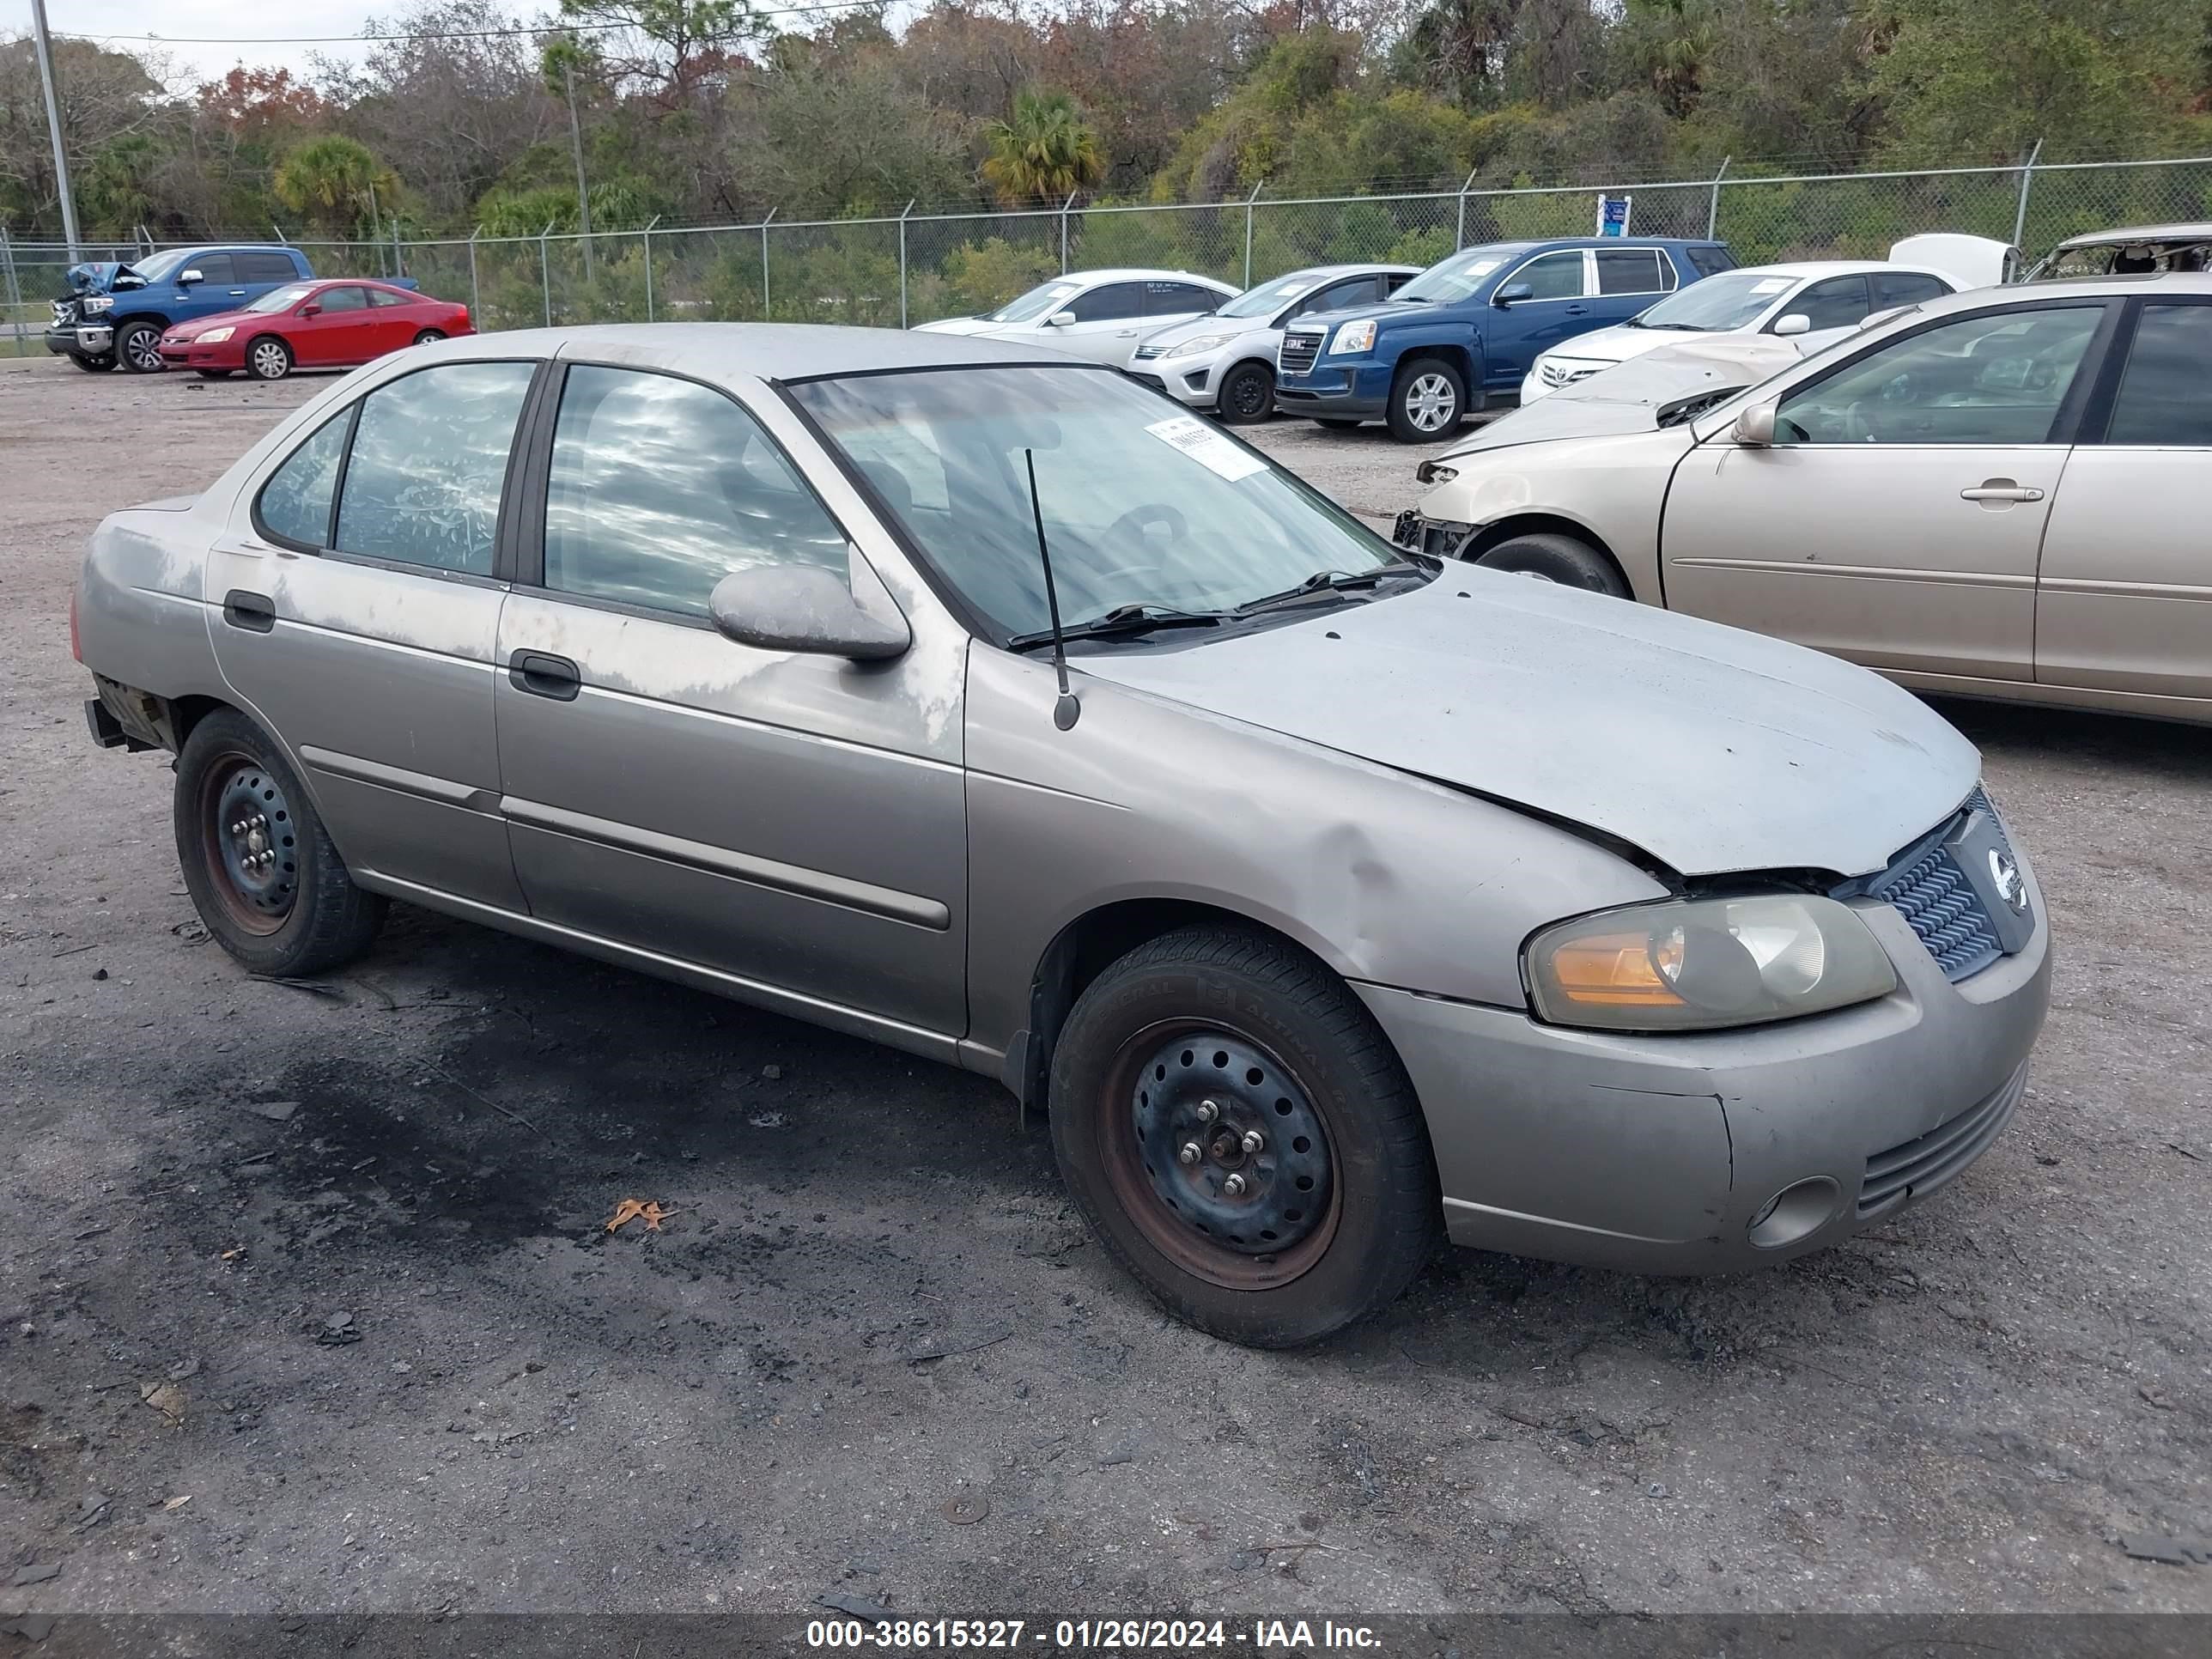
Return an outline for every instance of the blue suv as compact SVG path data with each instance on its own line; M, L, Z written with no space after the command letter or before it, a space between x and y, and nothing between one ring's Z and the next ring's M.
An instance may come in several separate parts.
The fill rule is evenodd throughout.
M72 265L68 273L70 292L53 302L53 317L45 336L49 350L93 373L121 366L134 373L157 373L164 367L159 347L164 330L176 324L238 308L282 284L313 278L314 273L305 257L289 246L202 246L164 250L129 264L94 262Z
M1400 441L1418 442L1450 435L1465 413L1517 400L1519 386L1537 355L1578 334L1623 322L1679 287L1735 266L1725 244L1702 240L1613 238L1492 243L1455 252L1407 283L1389 301L1303 317L1289 325L1279 351L1276 405L1280 411L1345 428L1382 418Z

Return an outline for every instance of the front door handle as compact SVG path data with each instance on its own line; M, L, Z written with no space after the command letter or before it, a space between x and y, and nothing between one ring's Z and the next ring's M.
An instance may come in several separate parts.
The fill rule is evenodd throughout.
M580 688L580 672L575 662L564 657L527 650L516 650L510 660L510 682L519 690L538 696L561 701L576 700Z
M1581 316L1589 314L1589 307L1577 305L1570 307L1565 309L1565 314L1570 316Z
M228 625L250 631L266 633L272 631L276 617L274 601L264 595L243 590L233 590L225 596L222 617Z
M1985 480L1981 485L1963 489L1959 493L1962 500L1977 502L2005 504L2037 501L2043 499L2045 492L2039 488L2021 486L2012 478L1997 477Z

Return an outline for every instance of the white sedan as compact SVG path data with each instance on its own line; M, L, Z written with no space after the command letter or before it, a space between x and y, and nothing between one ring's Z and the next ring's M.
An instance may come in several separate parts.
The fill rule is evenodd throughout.
M977 336L1043 345L1115 368L1127 368L1141 338L1164 327L1211 313L1239 292L1235 287L1204 276L1167 270L1112 269L1069 274L1042 283L988 315L941 319L916 325L921 331Z
M1765 335L1784 338L1808 355L1857 327L1870 315L1944 296L1970 285L1954 276L1929 266L1910 266L1880 261L1827 261L1771 264L1723 272L1675 291L1626 323L1577 337L1537 356L1522 386L1521 400L1524 405L1563 386L1571 385L1658 346L1716 334Z

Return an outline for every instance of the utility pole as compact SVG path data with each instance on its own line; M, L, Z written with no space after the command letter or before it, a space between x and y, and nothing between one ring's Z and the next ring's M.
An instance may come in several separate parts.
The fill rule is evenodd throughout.
M571 130L579 203L579 219L583 258L583 272L587 287L594 281L586 176L572 68L576 48L572 33L568 41L570 50L562 55L562 75Z
M52 46L44 0L31 0L36 52L46 103L58 192L65 236L72 262L80 255L79 233L67 164L61 118L52 59Z

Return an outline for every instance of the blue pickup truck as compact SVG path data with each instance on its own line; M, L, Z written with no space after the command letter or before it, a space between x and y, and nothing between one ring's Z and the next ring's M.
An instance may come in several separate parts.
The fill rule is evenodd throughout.
M1490 404L1512 403L1536 355L1581 333L1625 321L1672 290L1735 265L1725 245L1714 241L1613 238L1492 243L1455 252L1407 283L1389 301L1303 317L1290 324L1278 352L1277 410L1344 428L1381 418L1401 441L1419 442L1450 435L1464 416Z
M88 372L106 372L118 364L135 373L156 373L164 367L158 344L165 330L177 323L239 308L282 284L312 278L314 274L304 255L289 246L202 246L164 250L131 263L95 262L73 265L66 275L70 291L54 301L52 320L46 333L46 348Z

